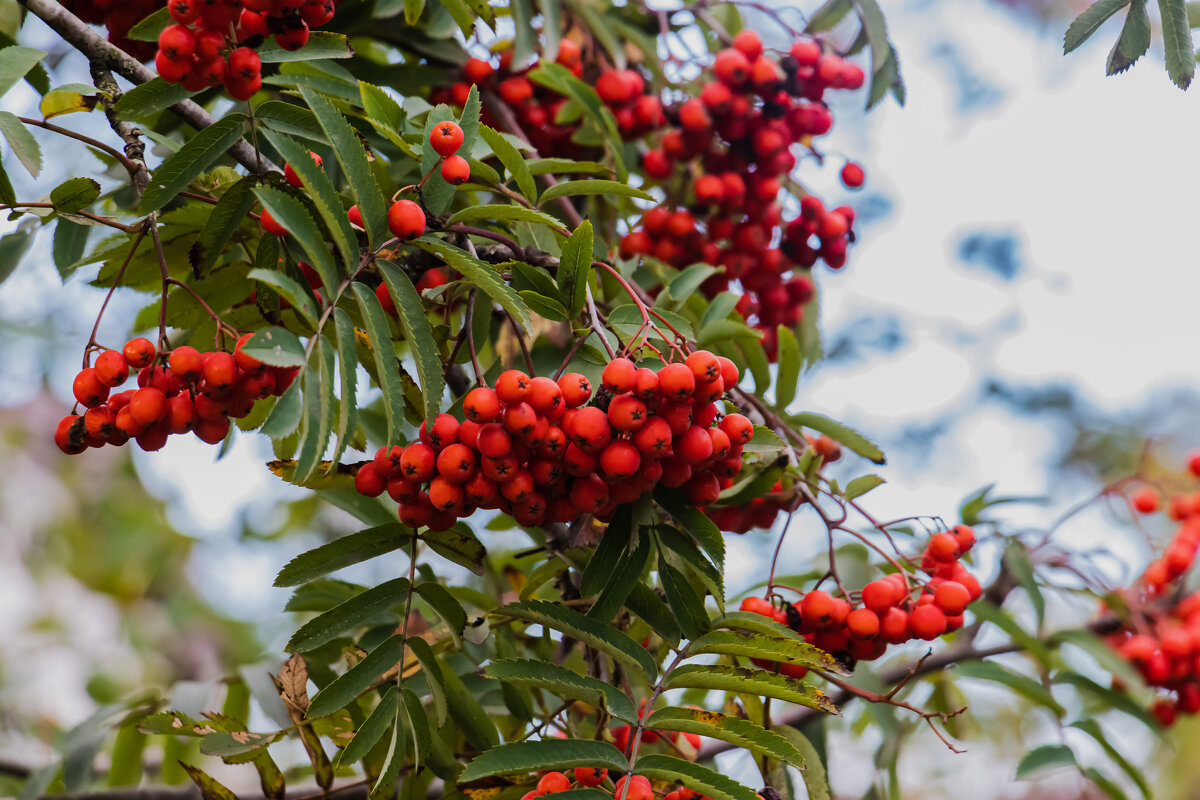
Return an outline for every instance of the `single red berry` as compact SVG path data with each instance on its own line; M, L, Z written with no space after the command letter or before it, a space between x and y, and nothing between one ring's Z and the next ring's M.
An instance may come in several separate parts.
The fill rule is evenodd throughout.
M73 394L79 403L90 408L98 406L108 399L110 387L101 381L94 368L85 368L78 373L73 383Z
M281 224L264 208L261 213L260 220L261 225L266 232L278 236L286 236L288 232L286 228Z
M163 392L153 387L146 387L137 390L130 400L129 409L134 420L143 426L148 427L155 425L165 417L167 412L167 399Z
M453 185L461 185L471 178L470 166L466 159L456 154L453 154L446 157L442 163L440 169L440 174L445 181Z
M464 413L468 420L481 424L493 422L501 418L502 410L500 399L495 390L487 387L478 387L469 391L464 399L463 408Z
M607 769L585 768L575 768L574 775L576 781L580 786L587 787L595 787L601 785L607 777Z
M528 375L518 370L507 370L499 375L496 381L496 392L501 402L507 405L514 405L526 401L531 388L531 381Z
M860 608L850 612L846 621L847 626L852 636L861 639L868 639L876 637L880 630L880 619L875 612L867 608Z
M616 358L605 366L602 375L602 380L604 387L614 394L622 394L630 391L635 387L637 368L633 362L626 358Z
M660 393L665 397L672 400L681 401L689 399L695 391L695 375L685 364L676 362L663 367L658 373Z
M738 88L751 78L752 62L744 53L737 49L727 48L718 52L714 60L713 66L714 72L721 82L732 88Z
M404 199L393 203L388 212L388 226L393 235L403 241L409 241L422 235L425 231L426 217L420 205L410 200Z
M129 366L127 360L121 352L116 350L106 350L97 357L94 368L96 376L105 386L114 387L119 386L127 380L129 373Z
M537 790L544 794L550 794L569 790L571 787L571 782L562 772L552 771L544 775L539 781L537 785Z
M203 376L210 389L219 395L231 389L237 378L238 372L237 363L233 355L223 352L210 353L203 366Z
M56 426L54 438L56 444L61 451L69 455L74 455L84 452L87 448L86 438L87 430L82 417L78 415L69 415L62 418Z
M194 347L183 345L171 351L168 361L169 367L174 376L183 381L193 381L200 376L202 369L201 353Z
M1135 510L1143 514L1149 514L1157 512L1161 505L1161 497L1158 492L1154 488L1147 486L1143 486L1134 491L1130 498Z
M456 153L462 145L464 140L464 132L456 122L450 121L436 123L430 135L430 142L435 152L440 156L446 157Z
M909 623L911 631L916 637L926 641L930 641L945 633L947 626L947 621L945 613L935 605L931 604L917 606L909 615Z
M139 369L149 366L156 353L155 347L149 340L140 337L130 340L125 344L122 352L130 368Z
M853 162L847 162L843 167L840 174L843 184L849 188L858 188L862 186L864 181L865 175L863 168L859 165Z
M179 24L174 24L163 29L158 38L159 51L168 59L172 61L189 61L195 52L196 46L196 36L187 26Z
M966 607L971 601L970 593L964 585L955 581L946 581L937 587L934 594L934 604L948 616L955 616L961 614Z
M369 462L360 466L355 475L354 484L357 492L370 497L376 497L382 494L386 487L386 481L373 463Z
M579 373L566 373L559 378L557 383L562 392L563 399L568 408L577 408L583 405L590 399L592 388L589 380L583 375Z
M307 23L301 22L301 26L297 28L290 28L284 31L275 34L275 38L278 45L284 50L293 51L301 49L308 42L310 31Z

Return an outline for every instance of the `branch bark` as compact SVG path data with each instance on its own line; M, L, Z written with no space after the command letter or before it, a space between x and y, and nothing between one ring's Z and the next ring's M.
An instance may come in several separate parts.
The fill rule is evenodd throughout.
M86 56L95 71L111 71L138 85L145 83L156 77L154 72L100 36L89 26L54 0L18 0L19 3L44 22L70 44ZM208 127L217 119L194 101L184 100L170 108L178 117L197 129ZM255 149L245 140L239 140L228 151L240 163L252 172L260 171L260 158ZM124 128L117 131L129 148L132 128L128 123L120 123ZM262 168L279 170L271 161L261 159Z

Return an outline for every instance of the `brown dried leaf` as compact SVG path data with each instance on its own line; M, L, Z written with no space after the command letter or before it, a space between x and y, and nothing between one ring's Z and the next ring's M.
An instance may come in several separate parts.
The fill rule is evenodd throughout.
M302 717L310 705L310 701L307 694L307 688L308 676L306 663L299 654L294 654L283 666L276 680L277 685L281 698L290 711Z

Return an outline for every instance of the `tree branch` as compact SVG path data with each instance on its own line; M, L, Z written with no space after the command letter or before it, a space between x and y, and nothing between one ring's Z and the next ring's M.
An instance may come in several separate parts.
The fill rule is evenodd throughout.
M17 0L20 4L38 17L70 44L86 56L93 67L93 75L98 71L112 71L135 84L143 84L157 77L153 71L101 37L89 26L54 0ZM196 129L201 129L216 122L216 118L192 100L184 100L170 108L176 115ZM231 146L229 152L236 160L252 172L259 172L259 156L254 148L243 139ZM117 131L129 146L130 140L126 137L133 129L126 123L121 123L125 132ZM262 158L262 165L269 169L279 170L274 164Z

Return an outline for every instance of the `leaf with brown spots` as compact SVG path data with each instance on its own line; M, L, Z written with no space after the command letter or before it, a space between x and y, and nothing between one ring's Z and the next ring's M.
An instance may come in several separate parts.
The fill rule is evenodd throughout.
M298 716L302 717L309 707L310 702L307 692L308 673L305 661L299 654L293 654L284 665L276 679L276 684L281 698L290 711Z

